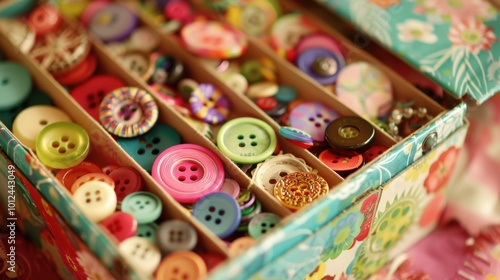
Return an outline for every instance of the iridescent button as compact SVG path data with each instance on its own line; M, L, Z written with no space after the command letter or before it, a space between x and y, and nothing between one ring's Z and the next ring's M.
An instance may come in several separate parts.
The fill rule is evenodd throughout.
M197 201L206 194L219 191L222 185L224 178L224 168L219 158L211 151L201 146L192 144L181 144L169 148L164 151L158 156L153 165L152 172L153 177L163 189L169 193L173 198L182 203L193 203Z
M105 183L96 181L92 181L84 184L74 192L72 196L75 204L83 213L87 218L96 223L101 221L113 214L116 208L117 204L116 196L112 188L111 188Z
M105 219L100 222L100 226L104 227L108 232L116 238L119 243L126 239L135 235L136 234L138 225L137 222L133 216L129 214L124 212L119 211L114 213Z
M210 84L200 84L191 94L189 101L190 106L194 114L199 118L210 124L218 124L224 121L229 113L230 107L229 101L225 95L218 89L214 85Z
M351 152L355 152L362 153L369 148L374 138L375 130L373 126L367 121L362 118L354 116L343 116L345 117L340 117L332 121L327 127L325 131L325 140L328 144L334 153L341 154L348 154Z
M186 222L178 220L171 220L161 223L158 227L156 233L156 237L157 243L159 247L163 253L170 253L174 251L187 251L192 250L195 246L198 240L196 231L191 225Z
M206 195L202 198L194 205L193 212L193 216L220 238L225 238L232 234L238 226L241 220L241 212L240 207L235 198L225 193L219 192Z
M32 79L30 73L21 65L17 63L1 61L0 64L0 98L3 102L0 102L0 111L5 111L9 110L18 106L29 96L32 86Z
M272 127L263 121L255 118L243 117L230 120L221 127L217 135L217 145L223 154L236 163L248 164L252 164L264 161L272 155L277 145L277 140L276 135Z
M318 157L323 163L342 176L346 176L353 172L359 168L364 165L364 160L362 155L355 152L351 152L350 154L342 154L344 155L334 153L329 150L323 150Z
M126 138L134 137L144 134L152 128L158 119L158 108L156 102L150 94L138 88L132 87L123 87L113 91L104 97L100 105L100 122L107 131L115 135Z
M109 173L109 176L114 179L115 185L115 192L117 196L118 201L122 201L126 196L132 193L140 191L142 188L143 181L140 173L131 167L119 167Z
M90 149L90 143L88 133L80 126L70 122L58 122L46 126L39 134L36 139L36 150L38 158L46 165L51 168L62 169L76 166L84 160L88 154Z
M137 25L138 21L137 17L133 12L123 5L110 3L110 4L97 10L89 21L89 30L98 38L105 42L122 41L129 37Z
M162 203L160 199L154 194L149 192L141 191L139 192L131 193L124 198L121 204L121 210L132 215L136 219L139 224L145 224L153 222L158 219L161 214L162 210Z
M294 127L307 133L312 137L314 141L321 142L325 142L325 130L329 123L339 117L339 114L333 109L322 104L318 102L308 102L300 104L291 110L289 118L290 126Z
M316 200L328 194L329 188L327 183L320 175L310 172L299 172L286 175L275 185L273 193L274 197L284 206L292 210L298 210L312 203Z
M157 270L155 280L171 279L194 280L204 279L207 273L207 269L205 264L203 260L200 256L195 253L188 251L181 251L177 252L173 252L163 259Z
M277 226L281 219L281 217L273 213L259 213L251 219L248 228L248 232L250 236L255 239L259 238L263 235Z
M141 272L147 275L152 275L157 268L161 260L161 253L156 246L152 242L145 238L134 236L123 240L118 246L118 251L123 259L136 270Z

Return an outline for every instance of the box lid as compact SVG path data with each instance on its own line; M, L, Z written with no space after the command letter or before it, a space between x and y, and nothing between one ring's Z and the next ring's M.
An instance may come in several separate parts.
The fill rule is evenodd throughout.
M500 90L500 15L498 10L486 0L316 0L354 24L355 26L429 77L447 91L460 98L466 95L478 103L482 103Z

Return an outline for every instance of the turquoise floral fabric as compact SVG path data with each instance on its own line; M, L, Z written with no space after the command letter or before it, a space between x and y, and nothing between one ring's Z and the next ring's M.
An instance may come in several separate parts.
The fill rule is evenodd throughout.
M500 91L500 20L499 11L492 6L487 0L316 0L329 8L339 13L384 46L392 50L428 76L448 91L460 97L466 94L480 103Z

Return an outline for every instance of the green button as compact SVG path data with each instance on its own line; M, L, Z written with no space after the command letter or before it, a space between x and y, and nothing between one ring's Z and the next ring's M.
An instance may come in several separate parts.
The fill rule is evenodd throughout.
M260 81L263 79L262 72L262 66L259 61L255 60L247 60L241 67L241 73L247 80L249 84L252 84Z
M10 62L0 62L0 112L9 110L22 104L28 97L31 91L32 81L30 73L21 64Z
M122 211L130 214L136 218L138 224L145 224L153 222L158 219L161 214L162 210L162 203L160 199L155 194L148 192L136 192L130 194L126 196L122 202L121 207Z
M288 86L283 86L283 85L279 87L278 91L274 97L280 103L288 104L289 103L297 98L297 92L294 87Z
M248 226L248 231L251 238L258 239L263 235L277 226L281 219L281 217L273 213L261 213L253 217Z
M156 242L156 236L157 224L155 223L146 223L148 224L144 224L138 225L137 231L135 235L136 236L147 238L150 241L155 244Z
M272 127L268 124L256 118L243 117L231 120L225 123L220 129L217 135L217 145L223 154L236 163L251 164L262 162L271 156L275 150L277 145L277 140L276 135Z

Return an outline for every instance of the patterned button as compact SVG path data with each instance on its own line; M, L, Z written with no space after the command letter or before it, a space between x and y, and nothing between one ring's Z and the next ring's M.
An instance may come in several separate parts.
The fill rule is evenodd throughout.
M115 184L115 191L118 201L122 201L126 196L132 193L140 191L142 188L143 181L140 173L133 168L129 167L119 167L108 174L114 180Z
M363 156L355 152L351 152L350 154L344 154L342 155L333 153L329 150L324 150L326 151L321 152L318 158L326 165L336 172L342 176L346 176L353 172L362 166L364 162Z
M110 188L114 189L115 188L115 184L113 178L105 174L101 173L88 173L75 180L76 181L72 184L70 192L71 191L73 193L84 184L91 181L97 181L102 182L108 184Z
M297 44L303 36L314 33L316 29L313 25L311 21L299 13L290 13L282 16L276 21L272 27L271 32L271 41L272 45L278 52L281 56L285 56L287 51L294 49Z
M147 92L135 87L123 87L113 91L104 97L100 105L100 122L107 131L118 136L128 138L138 136L143 134L150 130L156 122L158 118L158 107L152 96Z
M229 113L230 106L229 101L225 95L212 84L200 84L191 94L189 101L190 106L193 112L198 118L202 119L206 122L212 124L218 124L224 121Z
M236 239L232 242L231 243L229 247L229 251L230 255L235 256L240 254L247 250L249 248L253 246L256 242L256 240L250 237L240 237Z
M193 212L193 216L220 238L225 238L232 234L238 226L241 220L241 212L237 201L231 196L225 193L219 192L206 195L202 198L194 205Z
M73 193L73 201L79 208L87 218L96 223L101 221L113 214L116 208L117 204L116 196L112 188L111 188L105 183L96 181L92 181L84 184Z
M94 13L89 23L89 29L93 34L104 42L122 41L129 37L137 25L138 23L138 18L133 12L123 5L111 3L101 8Z
M156 234L157 243L159 247L163 253L169 253L175 251L187 251L192 250L195 246L197 242L197 234L194 228L186 222L178 220L172 220L161 223L158 227Z
M24 66L14 62L6 62L2 61L0 64L0 98L2 101L0 104L0 111L6 111L14 108L19 105L28 98L32 88L32 79L30 74Z
M102 170L95 164L87 161L84 161L79 164L73 167L66 169L62 169L57 172L56 177L59 181L63 185L69 190L70 190L76 180L85 175L91 173L98 173Z
M355 152L362 153L369 148L374 138L375 130L373 126L367 121L362 118L353 116L348 116L344 117L340 117L332 121L327 127L325 131L325 139L328 144L334 153L341 154L350 154L350 152Z
M41 162L51 168L62 169L76 166L84 160L88 154L90 149L90 143L88 133L80 126L70 122L56 122L45 127L39 134L36 139L36 149L37 155Z
M153 177L163 189L167 191L173 198L182 203L193 203L197 201L206 194L219 191L222 185L224 178L224 168L219 158L212 152L204 147L192 144L180 144L167 149L158 156L153 165L152 174Z
M260 213L253 217L249 224L248 231L251 238L257 239L271 230L276 226L277 226L281 219L281 217L273 213Z
M157 227L158 227L156 223L149 223L147 224L142 224L138 225L137 231L135 235L139 237L143 237L149 240L150 242L155 243L156 243L156 233Z
M136 270L151 276L157 268L160 263L161 259L161 253L155 245L147 239L140 237L135 236L128 238L121 242L118 247L118 251L124 260Z
M207 273L207 269L205 264L203 260L200 256L195 253L188 251L181 251L177 252L173 252L163 259L157 271L155 280L171 279L174 280L195 280L204 279Z
M114 213L99 223L103 227L111 234L116 238L119 243L126 239L135 235L136 234L138 225L137 222L133 216L129 214L124 212L119 211Z
M339 114L333 109L322 104L318 102L307 102L299 105L291 110L289 118L290 126L294 127L307 133L312 137L314 141L320 142L324 142L325 129L330 122L338 118Z
M58 29L62 21L61 17L58 11L53 7L49 5L40 5L31 12L28 17L28 22L29 26L33 29L38 36L42 36L50 32L54 31Z
M273 193L275 198L284 206L292 210L298 210L310 204L319 198L326 195L328 193L329 189L327 182L320 176L311 172L299 172L286 175L275 185Z
M139 224L145 224L153 222L158 219L162 212L162 203L160 199L155 194L148 192L142 191L129 194L124 199L121 204L121 210L134 216Z

